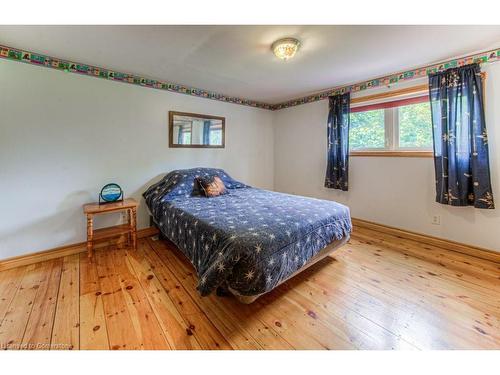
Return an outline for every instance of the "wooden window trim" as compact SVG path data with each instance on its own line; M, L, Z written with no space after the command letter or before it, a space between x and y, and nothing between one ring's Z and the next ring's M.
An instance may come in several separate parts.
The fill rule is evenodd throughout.
M405 95L416 95L409 98L400 99L381 103L364 105L351 108L352 113L360 112L370 110L392 108L405 105L420 103L428 100L428 83L396 90L351 99L351 104L357 104L376 100L387 99ZM433 151L429 150L404 150L400 149L394 150L371 150L351 150L348 155L355 157L414 157L429 158L433 157ZM395 137L392 133L388 135L386 130L386 136ZM391 123L395 120L392 118ZM385 118L384 122L387 122Z
M404 95L415 94L415 96L405 99L391 101L390 103L369 104L364 106L358 106L350 109L354 113L369 110L382 109L409 104L413 104L429 100L428 85L427 83L397 90L364 96L351 99L351 105L361 103L377 100L386 99ZM427 150L351 150L348 155L355 157L408 157L433 158L433 151ZM486 101L485 90L486 80L487 76L486 72L481 72L482 85L483 91L483 100ZM400 105L395 105L397 103Z
M424 95L428 95L429 91L428 83L423 84L391 91L359 97L353 98L351 100L351 105L365 102L370 101L383 99L410 94L416 94L421 92ZM486 96L484 91L485 87L485 83L487 76L486 72L481 72L481 78L483 82L483 98ZM351 111L354 111L356 107L351 109Z
M384 102L355 107L351 109L351 113L363 112L368 111L374 110L391 108L404 106L413 104L417 104L430 101L428 94L422 93L422 95L417 96L413 96L409 98L402 99Z
M383 99L410 94L422 93L423 95L428 94L428 84L421 84L423 85L418 85L397 90L364 96L351 99L351 105L365 102L370 101ZM356 108L352 108L353 111Z
M410 151L395 150L369 151L354 150L350 151L349 155L353 157L412 157L429 158L433 158L433 151L418 151L414 150Z

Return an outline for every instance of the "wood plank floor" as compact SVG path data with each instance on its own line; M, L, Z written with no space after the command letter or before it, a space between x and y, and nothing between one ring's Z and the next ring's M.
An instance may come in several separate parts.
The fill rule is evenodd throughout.
M201 298L196 290L196 276L190 264L170 243L150 238L139 240L137 252L113 246L97 251L91 264L84 253L0 272L0 348L5 349L409 349L500 349L500 264L362 228L356 228L350 242L335 253L250 305L242 305L233 298L212 296Z

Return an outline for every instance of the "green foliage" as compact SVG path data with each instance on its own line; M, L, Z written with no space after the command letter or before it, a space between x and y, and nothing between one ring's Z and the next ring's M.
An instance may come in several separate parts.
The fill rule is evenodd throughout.
M399 148L432 148L432 127L430 107L428 102L409 105L387 110L399 111ZM350 128L349 137L350 149L375 148L385 148L385 122L384 109L379 109L363 112L351 113L350 118Z
M384 113L384 109L370 111L351 113L350 117L350 121L349 144L351 149L364 148L385 148L385 136Z
M420 148L418 147L432 148L432 125L430 107L428 102L399 107L399 118L400 140L400 147L407 147Z

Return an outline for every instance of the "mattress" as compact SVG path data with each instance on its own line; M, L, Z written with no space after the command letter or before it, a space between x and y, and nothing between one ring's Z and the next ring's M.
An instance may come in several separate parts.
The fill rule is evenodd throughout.
M155 222L163 234L177 246L193 264L199 277L198 289L201 295L208 295L221 285L241 296L258 296L271 290L307 265L316 255L333 242L348 238L351 231L351 221L348 207L335 202L280 193L254 188L232 179L223 170L199 168L173 171L158 183L149 188L143 195ZM228 193L217 197L207 198L197 193L195 183L196 175L219 175L224 182Z

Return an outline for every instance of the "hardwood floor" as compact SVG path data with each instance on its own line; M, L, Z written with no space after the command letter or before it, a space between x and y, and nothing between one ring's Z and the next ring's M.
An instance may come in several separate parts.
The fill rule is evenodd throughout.
M500 264L490 261L357 227L349 244L250 305L242 305L233 298L212 296L201 298L196 290L196 276L189 262L169 243L148 238L139 240L137 251L112 247L96 251L94 262L90 264L85 253L79 254L0 272L0 348L9 349L409 349L500 349Z

